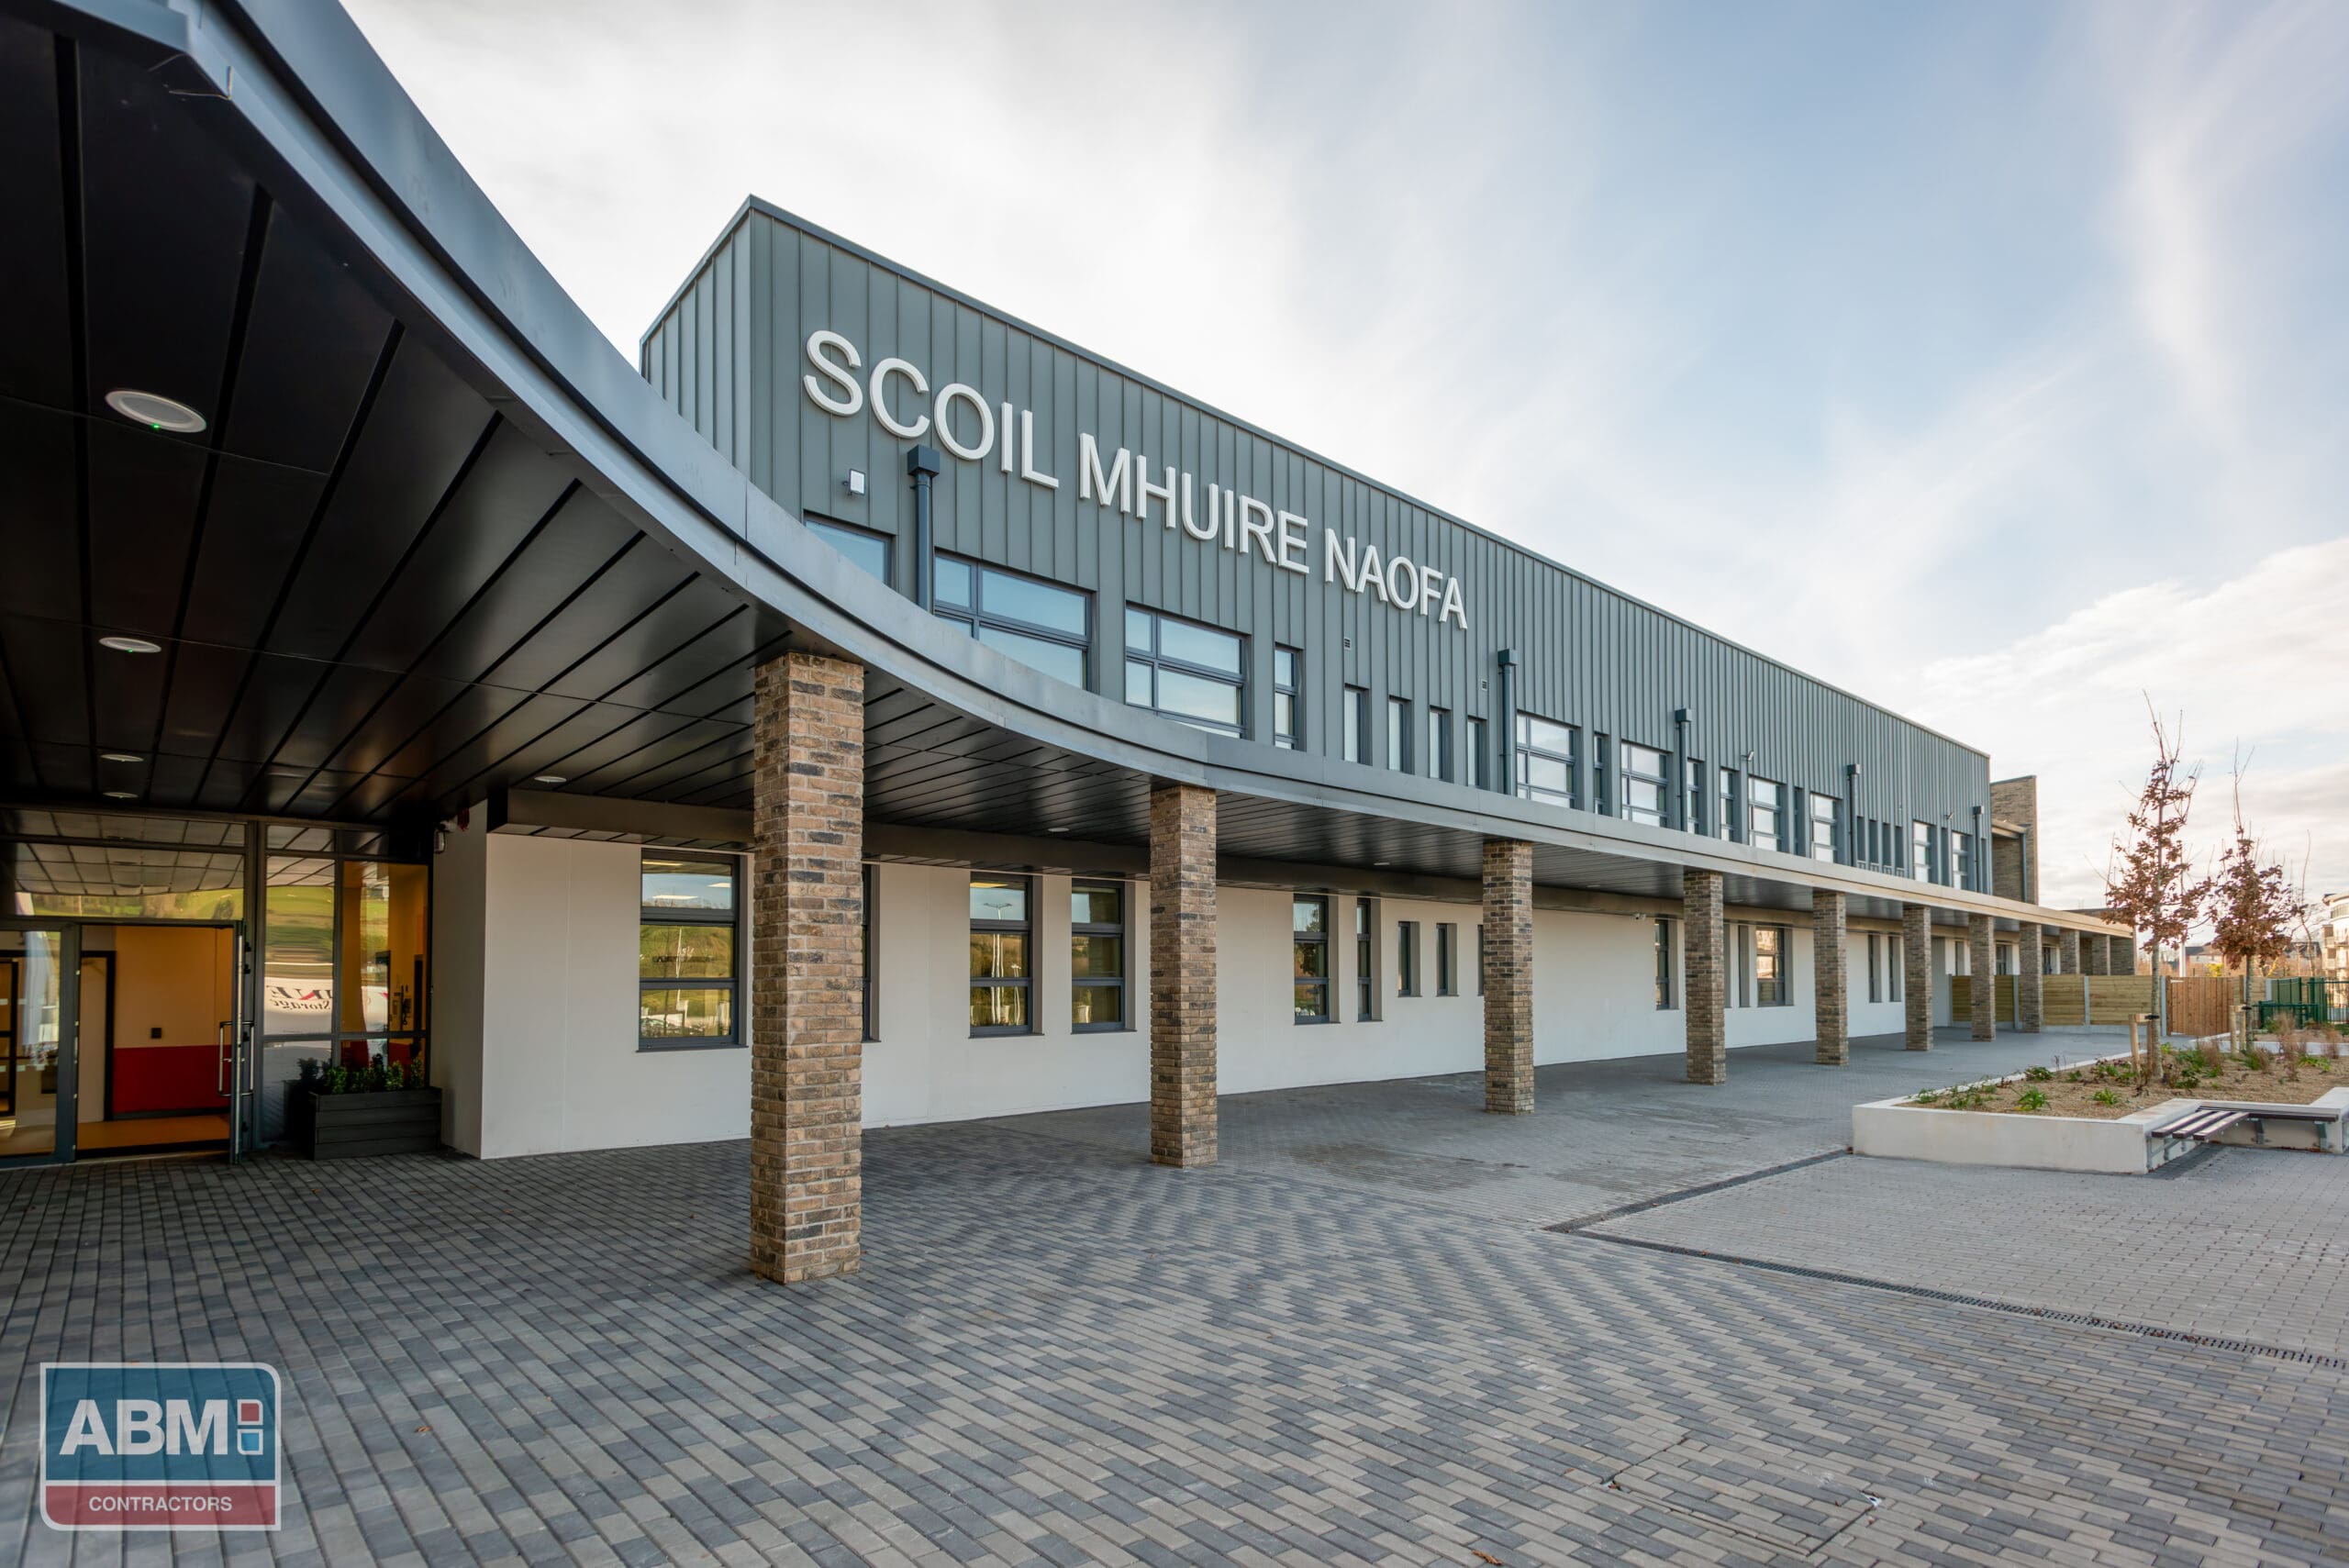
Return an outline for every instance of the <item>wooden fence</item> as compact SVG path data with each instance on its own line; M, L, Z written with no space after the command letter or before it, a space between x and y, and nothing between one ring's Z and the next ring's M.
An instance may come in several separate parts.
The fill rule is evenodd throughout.
M2234 1008L2242 1002L2243 982L2239 976L2201 976L2168 978L2168 1029L2172 1037L2199 1037L2231 1033Z
M2048 1027L2124 1026L2137 1014L2151 1011L2154 1005L2153 981L2150 976L2053 974L2042 978L2043 1023ZM1995 976L1994 1019L2010 1027L2017 1021L2015 979L2012 975ZM1971 976L1958 975L1950 978L1953 1022L1970 1022L1973 1017Z

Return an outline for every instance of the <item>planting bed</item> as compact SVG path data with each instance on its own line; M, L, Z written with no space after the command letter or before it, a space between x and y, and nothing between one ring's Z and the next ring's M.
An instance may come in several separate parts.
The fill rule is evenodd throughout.
M2116 1120L2179 1099L2299 1106L2312 1104L2330 1089L2349 1086L2349 1061L2329 1062L2321 1056L2288 1065L2263 1052L2261 1069L2247 1068L2233 1057L2203 1058L2218 1070L2172 1074L2174 1081L2138 1087L2123 1058L2047 1070L2044 1080L2031 1076L1923 1092L1900 1104L1910 1106ZM2043 1105L2026 1098L2035 1093Z

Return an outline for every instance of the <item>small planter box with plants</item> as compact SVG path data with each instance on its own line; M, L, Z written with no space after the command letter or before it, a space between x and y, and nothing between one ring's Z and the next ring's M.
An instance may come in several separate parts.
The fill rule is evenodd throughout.
M2321 1112L2349 1106L2349 1065L2341 1039L2330 1030L2306 1035L2288 1030L2272 1045L2247 1039L2226 1050L2223 1038L2135 1051L2130 1055L2067 1064L2032 1066L2009 1077L1972 1081L1854 1108L1854 1151L1944 1162L2138 1174L2175 1155L2174 1140L2149 1140L2148 1133L2197 1106L2312 1107Z
M439 1148L442 1090L427 1085L421 1064L389 1063L379 1053L364 1067L347 1067L334 1062L304 1062L299 1079L287 1086L286 1122L288 1136L300 1154L316 1161L370 1155L431 1151Z

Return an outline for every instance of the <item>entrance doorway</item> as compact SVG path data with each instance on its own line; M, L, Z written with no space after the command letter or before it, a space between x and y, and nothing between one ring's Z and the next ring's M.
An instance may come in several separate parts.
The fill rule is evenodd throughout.
M250 1110L250 1061L243 996L248 987L243 931L238 924L71 922L53 924L10 923L0 940L0 1163L31 1163L137 1154L238 1151Z

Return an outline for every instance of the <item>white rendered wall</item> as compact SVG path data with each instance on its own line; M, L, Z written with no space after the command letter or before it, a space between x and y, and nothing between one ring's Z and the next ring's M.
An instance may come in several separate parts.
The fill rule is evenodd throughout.
M478 812L471 828L451 833L436 880L435 1079L450 1091L445 1138L481 1157L747 1137L749 1118L748 1050L640 1051L636 1040L639 851L635 846L483 833ZM876 1038L864 1046L863 1110L870 1127L1141 1101L1149 1097L1147 882L1129 882L1128 1029L1079 1034L1071 1028L1069 876L1036 877L1034 1034L972 1037L968 1025L968 871L888 863L874 868ZM1332 1023L1298 1025L1291 1013L1291 893L1227 886L1219 891L1219 1080L1224 1093L1476 1071L1482 1064L1482 1002L1477 991L1476 905L1386 897L1375 901L1375 1018L1359 1018L1353 895L1330 895ZM1540 1064L1685 1051L1682 924L1675 917L1675 1006L1654 1006L1654 922L1632 915L1536 910L1534 1018ZM1787 917L1788 1006L1728 1009L1731 1046L1807 1041L1814 1032L1811 940L1807 917ZM1852 1033L1898 1033L1905 1022L1901 1002L1867 1003L1865 931L1852 930L1847 955ZM1419 924L1419 995L1397 995L1397 924ZM1438 995L1438 926L1457 927L1456 995Z

